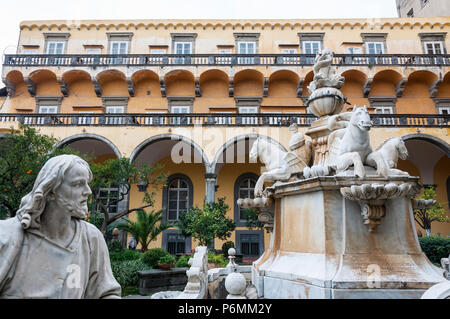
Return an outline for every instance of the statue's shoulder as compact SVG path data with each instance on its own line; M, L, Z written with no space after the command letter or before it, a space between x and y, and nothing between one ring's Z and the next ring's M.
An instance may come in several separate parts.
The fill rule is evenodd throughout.
M0 220L0 246L3 245L10 245L13 243L22 241L24 232L21 225L20 221L15 217L14 217L4 220Z
M104 240L104 238L102 232L94 225L84 220L80 220L80 223L85 230L87 235L90 239L100 239Z

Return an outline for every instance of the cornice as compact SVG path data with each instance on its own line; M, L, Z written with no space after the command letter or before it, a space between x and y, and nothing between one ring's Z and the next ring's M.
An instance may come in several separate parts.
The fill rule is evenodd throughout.
M21 30L29 30L33 29L54 31L91 29L111 31L120 31L144 29L162 29L179 30L183 32L184 30L227 29L249 32L256 30L272 29L310 30L339 29L378 30L387 30L396 28L401 29L424 29L426 28L438 30L446 27L450 27L450 17L432 17L422 18L393 18L371 19L320 19L308 20L304 19L300 20L287 19L279 20L262 19L238 20L219 20L215 19L207 20L173 20L169 19L151 20L85 20L75 21L57 20L23 21L20 25Z

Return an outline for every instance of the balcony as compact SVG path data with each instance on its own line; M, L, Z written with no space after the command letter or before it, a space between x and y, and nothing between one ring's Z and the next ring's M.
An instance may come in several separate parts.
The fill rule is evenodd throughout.
M268 113L246 114L213 113L203 114L198 113L182 114L150 114L146 113L140 114L73 114L0 114L0 124L7 124L12 122L16 122L32 126L51 126L55 127L62 126L135 126L157 127L159 126L172 127L207 126L238 127L259 126L286 127L293 123L297 123L298 126L307 127L317 118L311 114L282 114L276 113L272 114ZM428 127L449 128L450 115L442 114L372 114L371 118L375 127Z
M83 67L116 66L160 67L169 66L313 66L315 58L314 54L198 54L185 55L167 54L162 55L152 54L101 55L84 54L80 55L41 55L18 54L4 56L3 66L14 67L38 67L42 66L49 67L53 66L62 67ZM382 54L378 55L368 54L334 54L333 66L419 66L423 67L444 66L450 65L450 55L446 54L440 55L410 54Z

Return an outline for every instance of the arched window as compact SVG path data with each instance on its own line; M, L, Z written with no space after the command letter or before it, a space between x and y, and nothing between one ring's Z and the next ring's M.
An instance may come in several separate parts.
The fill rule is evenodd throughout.
M166 186L163 189L163 220L168 221L175 221L179 220L180 214L186 211L193 206L193 185L188 176L181 174L176 174L168 177ZM162 248L168 251L172 254L185 254L191 252L191 238L183 236L178 229L168 229L163 232L162 239Z
M237 200L240 198L254 198L254 190L258 176L253 173L245 173L238 177L235 183L234 188L234 208L235 206L234 213L234 218L237 226L246 226L245 220L243 214L243 210L237 204Z
M180 179L175 179L170 183L168 190L168 220L173 221L178 220L181 212L185 212L188 208L189 191L186 180Z

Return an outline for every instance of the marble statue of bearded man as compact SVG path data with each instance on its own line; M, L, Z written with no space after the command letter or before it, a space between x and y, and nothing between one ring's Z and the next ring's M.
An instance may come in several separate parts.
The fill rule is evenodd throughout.
M95 226L83 220L88 215L87 201L91 191L87 183L92 179L92 173L87 162L75 155L61 155L49 159L39 173L33 187L32 191L23 198L16 216L0 222L0 298L87 298L91 299L104 298L121 298L121 288L113 276L110 263L108 250L102 234Z

